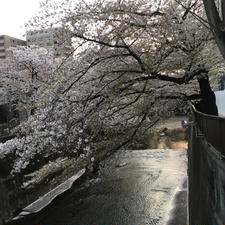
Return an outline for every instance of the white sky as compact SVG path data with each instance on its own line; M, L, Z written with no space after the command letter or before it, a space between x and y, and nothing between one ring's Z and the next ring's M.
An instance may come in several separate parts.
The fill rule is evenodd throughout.
M0 13L0 35L4 34L18 38L21 38L25 40L25 28L24 24L36 13L38 12L40 0L1 0Z

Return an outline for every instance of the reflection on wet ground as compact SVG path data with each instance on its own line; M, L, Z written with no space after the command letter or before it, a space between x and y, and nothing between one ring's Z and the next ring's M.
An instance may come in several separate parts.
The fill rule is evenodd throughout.
M166 224L167 221L178 221L187 224L185 206L181 213L176 209L180 202L184 205L186 204L186 192L182 187L182 183L186 177L187 163L186 150L182 149L178 150L165 150L152 150L120 151L114 154L114 156L101 163L101 168L98 175L93 179L73 189L61 198L53 203L45 209L35 215L26 217L22 220L18 221L17 224L28 225L35 225L46 224L51 225L68 224L103 225L118 224L138 225L149 224ZM182 202L174 198L180 194L182 197ZM173 220L176 216L179 220Z
M156 127L147 134L145 140L143 141L144 143L145 148L152 149L188 149L188 145L189 133L187 127L185 129L182 125L182 121L188 121L188 118L184 117L174 117L172 118L167 119L163 120L163 118Z

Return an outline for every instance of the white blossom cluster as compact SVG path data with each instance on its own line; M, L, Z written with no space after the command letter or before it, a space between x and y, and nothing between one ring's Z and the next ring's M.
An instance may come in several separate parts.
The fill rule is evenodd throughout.
M52 107L47 107L39 109L35 115L36 116L31 116L25 124L21 125L20 132L22 136L21 138L15 138L4 143L4 144L0 143L0 153L3 154L14 153L16 156L16 160L14 164L14 173L20 172L21 170L26 168L32 161L37 162L38 160L42 161L42 158L48 158L50 159L61 154L62 155L68 155L79 156L83 158L89 155L91 152L89 144L89 139L85 136L84 136L82 124L78 122L79 118L79 113L76 109L72 109L68 106L67 102L61 102Z
M119 139L121 134L125 136L125 140L132 140L128 136L136 133L145 122L154 121L154 117L161 117L166 113L168 117L180 107L187 103L188 97L196 96L199 90L194 72L198 73L205 68L209 75L225 71L219 66L213 66L207 62L211 56L216 59L216 65L220 65L221 59L212 52L211 37L205 27L193 14L204 16L201 2L193 1L140 0L136 1L76 1L68 0L57 4L50 0L42 5L42 16L34 18L30 26L39 27L52 26L53 21L58 21L63 27L59 36L61 43L72 41L71 52L66 59L55 58L44 49L21 47L12 49L13 57L0 65L0 71L3 75L5 83L12 85L15 93L18 89L23 93L29 93L29 100L23 100L23 105L29 105L30 109L36 108L35 114L29 117L28 121L21 124L18 138L0 146L4 153L7 147L16 153L18 160L15 161L15 172L25 168L31 163L65 154L78 156L82 158L90 155L91 151L97 142ZM146 127L150 127L147 123Z
M69 94L61 92L66 84L64 81L66 74L71 70L66 71L65 67L60 70L56 70L59 65L60 59L53 59L51 55L44 49L39 49L35 47L29 48L23 46L18 48L13 48L13 57L1 62L0 68L7 79L4 83L8 84L14 80L16 85L23 91L14 90L15 94L17 93L21 98L21 93L27 93L23 90L24 86L23 83L29 87L30 95L29 99L19 104L30 105L28 108L36 108L34 115L29 116L28 120L21 123L17 130L17 137L0 144L0 153L2 157L7 154L14 153L15 157L13 173L17 173L26 168L32 164L40 164L47 159L54 159L60 155L80 157L83 158L91 154L91 149L89 145L90 139L85 133L85 121L83 117L82 108L79 102L81 93L75 88L71 89ZM38 76L36 81L31 79L32 71Z

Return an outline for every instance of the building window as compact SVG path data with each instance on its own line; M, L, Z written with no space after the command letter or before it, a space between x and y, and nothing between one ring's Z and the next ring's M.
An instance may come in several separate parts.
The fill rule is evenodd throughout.
M4 46L4 43L0 43L0 46Z
M53 46L53 43L52 42L48 42L47 45L48 46Z
M5 52L5 49L0 49L0 52Z

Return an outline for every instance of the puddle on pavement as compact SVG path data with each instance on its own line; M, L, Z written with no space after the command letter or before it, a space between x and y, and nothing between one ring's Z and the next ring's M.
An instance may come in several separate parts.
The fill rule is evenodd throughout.
M148 143L147 144L149 149L187 149L188 147L188 143L187 130L182 128L177 128L171 129L163 128L161 129L156 131L149 134L147 138L148 139Z

